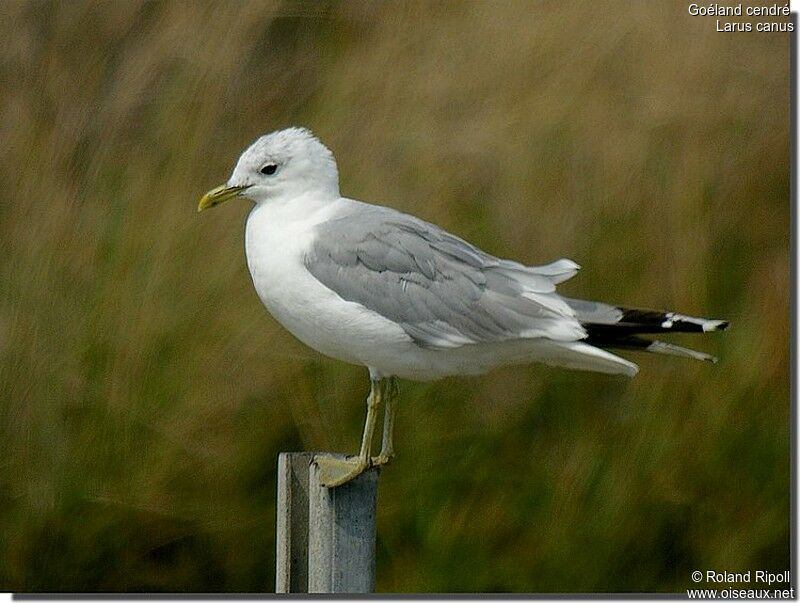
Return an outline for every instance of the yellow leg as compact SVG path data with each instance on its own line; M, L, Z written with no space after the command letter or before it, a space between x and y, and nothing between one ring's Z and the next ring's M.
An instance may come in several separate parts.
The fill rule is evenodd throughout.
M388 464L394 456L393 441L393 434L396 411L396 401L398 389L396 378L392 377L386 381L386 387L384 393L385 408L383 430L382 445L381 450L378 456L372 459L372 465L377 466Z
M343 484L353 479L365 471L370 465L371 446L377 418L377 410L382 400L384 387L381 380L371 380L371 389L367 401L367 411L359 456L338 459L323 457L316 458L316 462L320 468L320 478L323 485L327 487L335 487Z

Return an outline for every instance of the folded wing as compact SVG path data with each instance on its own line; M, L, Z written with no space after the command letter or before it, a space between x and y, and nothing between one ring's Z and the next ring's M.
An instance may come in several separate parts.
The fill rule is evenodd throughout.
M357 303L399 324L418 345L428 348L443 349L484 342L493 342L542 337L557 341L572 341L584 338L586 333L571 308L555 291L555 285L573 275L579 267L569 260L560 260L546 266L532 267L494 257L433 225L408 215L385 208L355 203L351 212L317 226L315 241L305 258L305 265L314 277L345 300Z

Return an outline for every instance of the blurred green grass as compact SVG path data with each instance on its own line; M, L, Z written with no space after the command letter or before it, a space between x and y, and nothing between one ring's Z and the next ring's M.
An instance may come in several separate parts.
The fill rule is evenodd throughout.
M251 287L243 256L244 203L196 216L198 195L226 179L240 150L265 131L292 124L309 125L338 156L343 194L407 210L458 233L492 252L535 264L568 255L586 268L563 288L566 294L729 318L734 329L720 337L681 338L723 358L717 366L638 356L642 371L633 381L533 366L500 370L482 378L402 385L397 460L381 477L377 588L384 591L683 591L694 570L788 569L789 560L789 230L788 37L784 34L716 34L712 21L688 16L682 2L194 3L140 1L126 2L5 2L0 5L0 191L0 392L0 588L18 591L259 591L273 587L275 463L278 451L300 449L352 450L359 436L367 384L365 370L325 359L296 342L266 314Z

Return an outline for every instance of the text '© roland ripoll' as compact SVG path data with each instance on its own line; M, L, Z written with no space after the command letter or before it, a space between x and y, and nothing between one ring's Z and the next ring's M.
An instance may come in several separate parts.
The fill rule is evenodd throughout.
M789 4L780 5L780 4L748 6L744 7L741 3L734 6L729 6L717 4L701 5L693 3L688 6L688 13L695 16L738 17L744 16L751 17L765 17L790 16ZM724 21L716 18L716 32L748 32L752 31L767 32L794 32L794 24L788 21L776 22L765 21L756 23L732 21Z

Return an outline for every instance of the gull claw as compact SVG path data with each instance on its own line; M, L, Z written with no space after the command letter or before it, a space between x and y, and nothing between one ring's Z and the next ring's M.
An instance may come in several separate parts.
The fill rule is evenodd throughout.
M371 466L376 467L380 467L389 464L395 456L392 454L379 454L378 456L372 457L371 462Z

